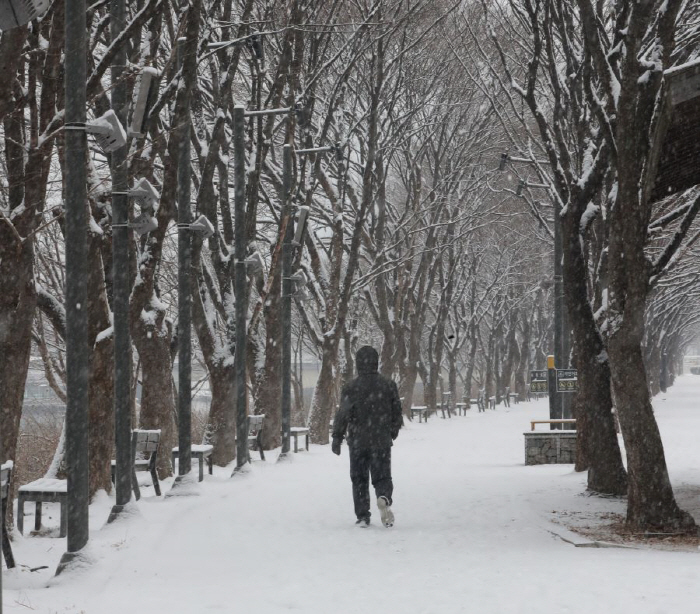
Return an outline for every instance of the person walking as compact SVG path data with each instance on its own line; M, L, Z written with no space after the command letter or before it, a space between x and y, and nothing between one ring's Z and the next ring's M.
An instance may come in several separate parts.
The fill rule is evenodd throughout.
M350 472L357 526L369 527L371 514L370 510L369 479L371 475L382 522L386 528L394 525L394 514L391 508L392 504L393 485L391 471L391 448L403 424L402 410L397 386L393 381L380 375L378 371L379 356L372 346L364 346L357 351L356 358L357 377L342 388L340 407L334 419L332 452L340 456L342 440L347 438L350 460Z

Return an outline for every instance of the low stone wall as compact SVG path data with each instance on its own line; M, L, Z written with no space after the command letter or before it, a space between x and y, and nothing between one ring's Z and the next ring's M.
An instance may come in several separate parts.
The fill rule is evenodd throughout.
M576 444L576 431L566 430L553 430L536 432L538 431L525 432L525 465L548 464L575 464Z

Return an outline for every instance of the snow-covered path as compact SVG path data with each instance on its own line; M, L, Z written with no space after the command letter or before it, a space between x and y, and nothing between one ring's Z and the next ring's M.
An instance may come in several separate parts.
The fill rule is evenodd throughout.
M576 548L551 534L551 518L570 511L595 510L600 500L582 496L586 476L573 473L571 465L524 467L523 434L532 418L548 416L545 400L446 420L432 418L427 424L409 423L394 446L395 526L388 530L379 525L377 512L369 529L355 528L346 447L339 459L330 453L330 446L311 446L310 452L295 454L291 463L276 464L271 452L266 462L254 462L251 474L230 479L228 470L219 469L200 486L200 497L159 499L144 496L135 516L103 527L111 502L105 494L92 508L93 528L89 549L96 562L86 570L50 580L65 545L64 539L18 536L14 548L18 562L31 567L49 565L49 569L32 573L24 568L4 572L5 612L20 612L114 614L135 610L169 614L210 612L303 613L542 613L695 613L700 602L700 553L618 549ZM664 399L655 402L674 484L700 484L699 458L700 410L694 403L700 395L700 377L682 377Z

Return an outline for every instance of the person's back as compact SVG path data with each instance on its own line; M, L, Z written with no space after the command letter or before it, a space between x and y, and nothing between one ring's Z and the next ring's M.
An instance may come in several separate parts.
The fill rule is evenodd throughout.
M350 466L355 510L360 526L367 526L370 518L368 484L370 471L384 525L393 526L393 516L390 507L392 501L393 483L391 477L391 448L403 423L401 405L396 384L378 373L378 354L372 347L366 346L357 351L356 362L358 377L343 387L340 406L334 421L332 450L336 454L340 454L342 440L346 437L350 451Z
M347 439L348 445L359 448L377 448L390 447L401 426L401 408L395 383L375 372L373 373L360 373L358 377L344 387L341 399L341 405L347 413ZM344 426L342 416L333 423L339 430Z

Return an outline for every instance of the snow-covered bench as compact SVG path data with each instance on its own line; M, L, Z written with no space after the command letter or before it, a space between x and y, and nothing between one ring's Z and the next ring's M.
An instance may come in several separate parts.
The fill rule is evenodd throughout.
M309 435L310 429L306 427L290 427L290 434L294 439L294 452L297 453L298 451L298 437L304 434L305 438L305 448L307 452L309 449Z
M570 424L574 427L576 423L576 419L548 419L544 420L530 420L531 426L531 431L535 431L535 424Z
M252 443L256 444L262 460L265 460L263 447L262 444L262 436L265 416L263 413L258 415L249 415L246 420L247 420L248 462L251 462L250 453L250 447Z
M411 420L417 414L419 418L419 422L421 422L424 417L427 424L429 410L427 406L412 406L410 412L411 410Z
M21 534L24 528L24 502L35 502L35 531L39 531L41 527L42 503L60 503L60 537L66 537L66 525L67 519L66 515L67 497L67 480L48 478L41 478L19 488L18 493L17 518L17 527Z
M0 466L0 480L1 512L0 521L2 524L2 550L5 560L8 569L15 567L15 562L5 522L6 512L7 507L10 496L10 486L13 463L12 461L8 461Z
M203 481L204 475L204 463L206 462L208 468L208 472L211 476L213 473L213 464L212 460L213 446L208 444L202 445L191 445L191 456L199 460L199 482ZM174 447L172 450L172 462L173 468L175 468L176 460L179 459L179 447Z
M160 429L154 430L148 430L136 429L132 431L131 451L132 455L132 486L136 500L140 500L140 490L136 476L136 471L148 471L151 475L154 488L156 495L160 497L161 493L156 467L158 449L161 433ZM116 466L116 461L112 460L111 465L112 481L115 482ZM148 458L143 458L144 453L148 455Z
M470 398L469 401L470 406L472 405L476 405L479 412L485 411L485 407L486 403L485 398L485 389L480 389L479 394L477 398Z

